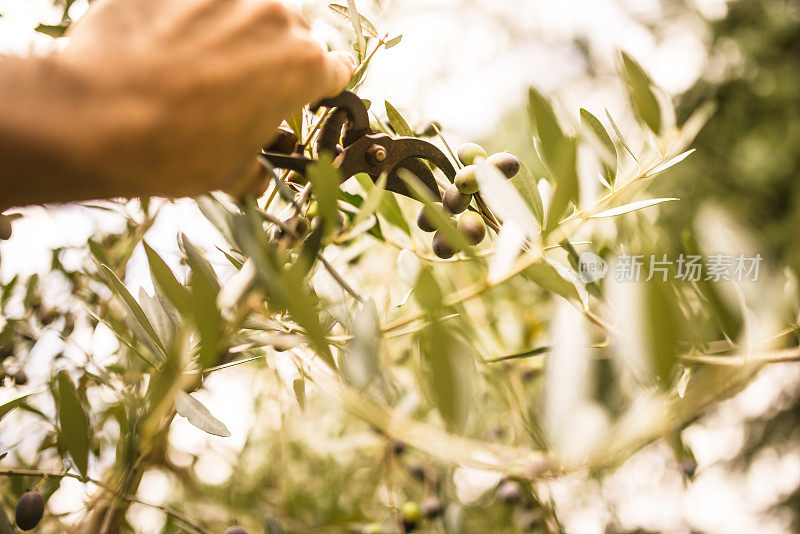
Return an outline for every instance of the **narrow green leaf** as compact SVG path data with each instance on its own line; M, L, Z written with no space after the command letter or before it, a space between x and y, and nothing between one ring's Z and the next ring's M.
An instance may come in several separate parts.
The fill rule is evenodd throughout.
M613 187L617 170L617 157L616 148L612 140L602 124L596 117L586 110L581 107L580 114L582 122L585 126L595 137L603 148L605 153L602 154L603 166L603 175L608 184Z
M166 354L166 350L164 344L159 338L150 322L142 309L124 285L110 268L105 265L101 265L101 270L107 277L116 293L120 296L135 319L152 341L158 348L162 354Z
M63 37L65 33L69 26L68 24L50 25L40 24L34 28L35 31L54 38L58 38Z
M647 173L646 177L651 177L655 175L665 171L675 165L679 163L695 152L695 149L691 149L687 151L674 157L663 163L658 165L649 171Z
M352 19L350 15L350 9L346 6L333 3L327 7L334 13L344 20L352 22ZM370 37L378 38L379 34L373 24L362 15L359 12L360 23L362 31Z
M554 267L546 261L543 261L530 266L522 272L523 276L532 281L547 291L555 293L569 300L581 302L580 294L574 284L562 277Z
M187 289L181 284L178 281L165 261L145 242L142 243L144 247L150 268L152 278L154 282L175 307L179 311L183 314L189 314L190 310L189 295Z
M642 200L620 206L591 215L589 218L598 218L611 217L639 210L665 202L679 200L678 198L671 197L673 198L662 198Z
M628 93L635 112L650 129L656 134L660 133L662 121L661 116L661 111L658 100L652 89L653 82L642 67L629 55L623 51L621 55L624 76L627 82Z
M60 371L56 377L56 386L57 398L55 399L60 431L60 437L80 474L86 477L88 469L88 459L90 447L91 433L89 418L73 382L66 371Z
M319 213L325 225L325 235L329 235L335 231L338 223L337 199L339 195L339 186L341 182L341 172L332 165L332 155L323 152L315 163L308 166L307 175L311 183L314 195L318 203Z
M533 213L541 227L544 223L544 211L541 196L535 179L527 169L523 172L520 172L510 180Z
M25 401L31 394L26 394L0 405L0 421L4 417L10 412L14 409L22 405Z
M570 202L577 204L579 195L577 169L576 168L576 153L577 145L574 139L570 139L565 145L565 149L562 150L559 163L560 165L556 179L555 190L549 206L547 208L547 212L546 231L551 231L558 225L566 213L569 206Z
M190 395L180 390L176 395L175 400L175 405L177 413L188 420L188 422L197 428L209 434L224 437L228 437L232 435L224 423L213 416L206 406Z
M555 114L548 100L535 89L530 87L529 91L528 114L535 133L538 138L542 159L553 173L555 167L559 167L562 153L567 140L559 124Z
M378 214L384 218L389 223L403 231L406 235L410 235L411 231L410 227L394 195L389 192L382 193L382 199L377 209ZM369 194L375 186L369 176L364 173L360 173L355 175L357 180L365 190Z
M474 353L470 347L451 336L438 320L435 320L429 328L423 330L419 345L428 397L436 407L449 428L458 431L464 431L474 399L476 370Z
M362 222L368 219L375 212L382 201L384 195L387 178L387 173L382 173L377 182L371 190L367 192L367 196L364 201L359 212L352 223L352 226L357 226Z
M388 119L390 124L396 133L401 136L414 136L413 129L409 126L407 122L397 110L389 101L385 101L385 107Z
M385 49L389 49L395 46L401 42L403 35L401 34L395 37L388 40L385 44Z
M677 344L684 328L682 315L679 308L674 291L669 284L654 277L651 281L645 283L645 293L647 309L647 319L644 323L645 333L649 342L653 368L660 382L661 386L665 388L670 386L677 358Z

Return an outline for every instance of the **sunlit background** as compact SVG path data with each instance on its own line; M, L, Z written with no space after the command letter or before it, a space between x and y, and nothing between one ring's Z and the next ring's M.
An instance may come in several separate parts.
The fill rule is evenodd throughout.
M615 64L617 51L622 47L647 67L655 82L676 98L700 84L720 83L745 60L734 36L715 41L715 25L725 20L731 7L726 0L575 0L560 2L536 0L397 0L378 7L363 1L358 6L384 32L404 35L401 44L376 56L360 96L377 101L388 99L416 126L436 119L452 144L474 139L496 149L524 150L524 99L529 85L556 96L564 114L575 117L579 106L601 115L605 107L630 125ZM685 478L669 447L661 441L647 447L606 477L583 473L546 483L568 532L586 533L646 531L651 532L776 533L791 532L793 517L789 510L772 508L800 488L800 457L795 432L784 428L785 437L743 456L751 438L749 422L793 410L799 393L800 372L794 363L769 366L744 390L688 427L682 435L695 454L698 468L694 480ZM253 407L254 393L265 388L255 373L236 369L214 375L197 395L214 413L223 414L231 438L211 437L179 418L173 425L170 440L177 450L174 461L187 464L192 454L200 456L194 470L201 479L211 484L227 481L242 444L254 435L267 436L279 428L283 408L277 400L272 405ZM2 244L1 280L8 280L16 273L47 272L51 248L82 244L95 230L125 224L117 217L81 207L25 208L11 240ZM58 23L61 13L47 0L0 0L0 52L13 54L44 53L55 44L51 38L33 31L39 23ZM175 269L180 269L175 236L181 231L212 253L210 258L223 274L226 262L214 249L222 240L190 202L178 201L166 207L147 239ZM97 356L112 353L118 345L112 334L101 327L79 333L67 346L55 336L39 340L26 365L33 384L47 379L52 357L59 352L81 361L83 350ZM320 39L344 48L343 32L330 30L331 24L342 25L320 3L304 3ZM79 511L86 494L83 485L66 479L48 504L54 514ZM171 481L166 475L148 473L138 493L155 503L168 501ZM134 295L139 287L152 288L141 247L134 255L126 282ZM129 518L141 533L159 529L164 518L156 511L135 505ZM11 429L6 419L0 435L0 451L14 445L24 453L26 427ZM775 2L790 24L799 25L797 2ZM691 181L714 181L713 175L682 176L682 192L697 191ZM88 8L85 0L74 3L69 14L75 19ZM352 443L328 443L319 447L346 451ZM784 253L775 239L769 242L773 259ZM0 388L0 403L19 393ZM710 167L697 165L687 173L708 173ZM674 220L681 221L680 206L675 206ZM25 425L37 425L37 420L20 418ZM56 296L59 287L47 288Z

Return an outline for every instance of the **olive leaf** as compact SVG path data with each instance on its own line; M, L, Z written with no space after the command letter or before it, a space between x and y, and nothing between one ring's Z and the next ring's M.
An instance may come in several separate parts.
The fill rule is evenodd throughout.
M505 222L502 225L495 244L495 250L489 262L489 269L487 277L487 282L493 284L505 279L513 269L514 264L522 249L526 238L526 231L512 219Z
M34 32L35 31L53 38L58 38L63 37L66 31L69 27L69 24L48 25L44 24L39 24L34 28Z
M222 437L229 437L231 434L225 424L213 416L206 406L190 395L182 391L178 391L175 397L175 404L176 412L181 416L187 419L189 423L206 433Z
M405 136L415 136L413 130L399 112L389 101L385 101L385 108L389 122L392 128L398 135Z
M651 177L663 172L684 160L685 159L695 152L695 149L691 149L684 152L655 167L647 172L646 177Z
M382 173L378 180L370 191L368 191L360 210L353 221L351 226L355 227L372 216L383 201L387 179L387 173Z
M100 265L101 270L106 276L115 292L121 297L124 303L135 319L150 339L160 350L162 355L166 353L165 346L158 336L155 330L142 309L124 285L110 268L105 265Z
M573 138L565 135L548 100L532 87L529 91L528 111L530 120L538 140L537 149L540 153L540 157L547 167L553 179L555 186L555 191L547 211L545 230L548 232L555 228L561 220L571 202L577 204L579 197L579 190L576 163L577 141Z
M394 195L384 191L381 196L381 200L377 208L377 213L389 223L403 231L406 235L410 235L411 231L407 221ZM359 173L355 176L359 184L364 188L368 195L374 189L375 185L367 174L363 173Z
M567 299L582 302L583 298L573 282L566 279L558 270L555 263L548 260L544 260L527 267L522 273L524 277L532 281L547 291L557 294Z
M338 223L338 216L337 201L341 179L341 172L333 166L333 157L328 153L322 153L316 161L308 166L307 173L315 197L318 203L320 216L324 222L325 228L325 235L329 235L335 231Z
M340 362L340 367L345 378L357 388L364 389L369 386L378 374L379 370L378 359L378 353L380 342L380 330L376 305L373 300L370 299L363 303L360 309L356 314L353 321L352 330L353 339L348 343L347 350Z
M373 24L361 14L356 11L357 15L360 20L361 31L371 37L378 38L379 34ZM350 8L348 6L332 3L328 5L330 10L341 18L347 21L352 21L351 12Z
M182 313L187 314L190 312L190 304L188 291L177 279L167 264L147 243L143 241L143 245L148 261L152 278L155 284L163 293L176 309Z
M220 332L222 325L222 318L217 306L217 297L220 291L220 286L212 267L199 251L186 236L182 235L181 243L187 256L187 262L191 269L189 281L189 300L191 304L192 316L200 336L200 347L199 364L203 368L217 364L219 353Z
M580 113L582 124L591 132L602 148L601 154L601 158L603 162L602 173L607 183L613 188L617 170L617 155L616 148L612 140L602 124L595 116L585 109L581 108Z
M512 221L521 228L529 239L536 240L540 237L540 229L537 219L531 212L513 184L509 181L497 167L487 163L483 163L477 166L476 175L481 196L492 211L503 221Z
M386 42L384 46L387 50L395 46L401 42L403 36L404 35L400 34L395 37L390 39Z
M674 290L669 284L655 277L644 285L644 293L646 305L646 315L648 320L643 322L644 334L649 343L650 354L652 359L652 367L655 372L661 386L665 389L671 385L674 369L677 362L677 345L685 328L684 319L677 302Z
M87 476L91 431L89 419L75 386L66 371L60 371L55 379L54 390L55 401L59 423L60 437L78 470L83 476Z
M9 401L1 405L0 406L0 421L4 417L10 412L14 409L24 404L25 400L33 394L30 393L16 398Z
M588 218L598 218L611 217L639 210L662 203L670 201L675 201L680 199L673 197L668 198L660 198L643 200L630 203L603 211L592 215Z
M627 84L627 89L631 103L638 117L647 125L650 130L656 134L660 134L662 123L661 110L658 100L653 91L653 82L641 66L626 52L620 52L623 74Z
M521 172L509 180L534 214L538 222L540 227L544 224L544 210L543 203L536 180L527 170Z

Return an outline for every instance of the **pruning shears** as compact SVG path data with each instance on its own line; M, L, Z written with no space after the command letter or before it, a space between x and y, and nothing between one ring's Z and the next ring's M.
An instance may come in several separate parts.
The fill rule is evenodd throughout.
M385 189L409 197L416 198L409 190L405 181L397 173L405 168L418 178L437 200L442 199L429 163L440 169L449 180L453 182L456 172L451 162L440 149L431 143L415 137L392 137L384 133L374 132L370 127L367 109L362 100L352 92L344 91L336 97L325 99L310 108L314 112L326 107L330 110L321 127L315 142L316 155L326 151L334 156L333 165L341 171L344 181L358 173L366 173L375 183L384 172L387 176ZM291 170L305 176L307 167L315 160L304 155L304 146L298 145L295 136L284 129L281 139L264 148L261 156L274 167ZM294 142L285 142L288 134Z

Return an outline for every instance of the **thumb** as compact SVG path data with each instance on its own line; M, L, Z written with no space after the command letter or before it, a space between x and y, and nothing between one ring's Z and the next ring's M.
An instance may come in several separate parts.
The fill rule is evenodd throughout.
M331 51L326 54L324 73L324 79L321 88L322 97L332 97L337 95L345 89L351 80L356 69L356 61L353 55L349 53L341 51Z

